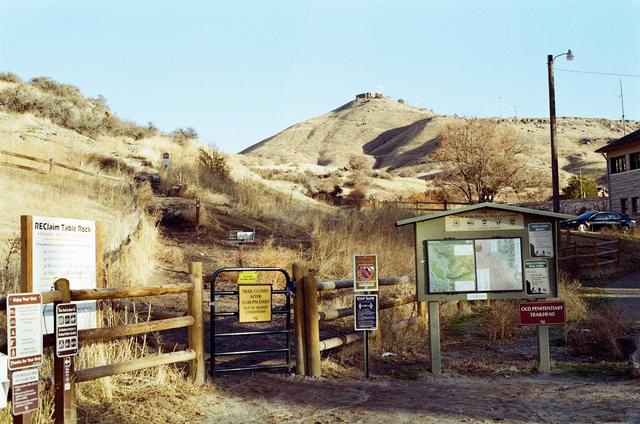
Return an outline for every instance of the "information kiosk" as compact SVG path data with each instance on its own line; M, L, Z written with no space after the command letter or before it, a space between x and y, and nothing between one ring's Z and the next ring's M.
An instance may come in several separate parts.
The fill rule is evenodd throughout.
M482 203L461 208L398 221L395 226L414 225L417 287L417 300L428 302L432 373L437 374L441 373L439 312L439 301L511 299L537 300L557 297L557 280L558 258L557 252L558 228L557 222L573 216L493 203ZM550 369L548 325L539 325L538 332L539 371L546 371Z

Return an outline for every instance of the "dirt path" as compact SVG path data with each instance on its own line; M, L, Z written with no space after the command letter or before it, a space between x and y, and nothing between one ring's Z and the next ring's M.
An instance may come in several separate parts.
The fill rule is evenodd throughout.
M640 321L640 299L636 298L628 298L626 299L614 299L615 303L626 316L629 319L637 322ZM622 277L607 285L606 287L613 288L640 288L640 270L638 270Z
M215 402L211 405L209 422L233 422L256 423L279 422L304 423L469 423L495 422L518 423L530 422L577 423L600 422L640 422L640 405L637 401L639 384L630 380L598 381L554 375L534 377L497 377L427 376L414 380L376 378L366 381L362 379L332 377L317 379L271 374L249 374L216 379Z

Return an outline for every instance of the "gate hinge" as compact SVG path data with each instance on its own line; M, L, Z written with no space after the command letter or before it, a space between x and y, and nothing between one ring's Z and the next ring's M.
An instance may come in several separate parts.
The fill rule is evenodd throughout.
M211 301L208 303L210 307L215 306L215 301Z

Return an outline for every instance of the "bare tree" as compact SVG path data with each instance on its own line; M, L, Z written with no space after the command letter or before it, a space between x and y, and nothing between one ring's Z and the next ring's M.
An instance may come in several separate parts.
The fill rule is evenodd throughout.
M512 188L517 191L525 185L528 180L528 175L524 169L523 162L517 157L524 152L521 144L514 133L510 130L494 122L485 120L471 119L464 122L447 126L441 135L440 148L431 156L442 163L444 170L439 182L444 188L452 188L462 194L469 203L493 202L497 194L508 188Z

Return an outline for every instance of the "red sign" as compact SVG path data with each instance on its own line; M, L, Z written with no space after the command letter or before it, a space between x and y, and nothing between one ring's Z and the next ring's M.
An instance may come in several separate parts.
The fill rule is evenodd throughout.
M565 305L564 301L537 301L533 302L521 302L519 305L519 321L521 325L562 325L566 323L565 310Z

